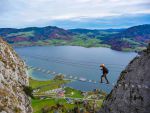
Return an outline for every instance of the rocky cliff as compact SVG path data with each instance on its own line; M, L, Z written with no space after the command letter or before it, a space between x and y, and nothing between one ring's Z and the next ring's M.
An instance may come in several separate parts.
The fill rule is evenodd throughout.
M148 50L143 51L140 55L133 59L123 72L122 72L120 77L118 81L117 80L117 84L111 92L103 103L103 105L99 113L150 113L150 43L147 49Z
M5 113L31 113L32 111L29 98L24 91L24 87L27 86L28 86L28 79L26 71L24 62L20 59L10 46L0 38L0 112Z

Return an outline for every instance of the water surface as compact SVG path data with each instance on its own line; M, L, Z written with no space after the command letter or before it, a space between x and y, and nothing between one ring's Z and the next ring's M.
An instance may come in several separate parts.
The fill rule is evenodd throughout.
M45 46L43 47L37 46L35 47L27 47L15 48L15 49L19 55L23 58L25 58L27 64L32 66L39 67L54 71L58 73L63 73L67 75L70 75L79 77L83 77L85 78L94 80L99 81L100 77L102 73L99 66L102 63L106 64L106 68L107 66L109 70L108 78L111 84L112 83L116 83L120 73L126 66L136 55L136 53L132 52L121 52L109 49L110 48L101 48L103 47L95 48L87 48L75 46ZM68 86L85 91L87 91L95 89L95 88L102 89L108 92L113 88L109 86L104 84L96 84L84 82L76 81L69 83ZM36 79L43 80L51 79L52 77L51 75L47 75L43 73L34 71L32 76Z

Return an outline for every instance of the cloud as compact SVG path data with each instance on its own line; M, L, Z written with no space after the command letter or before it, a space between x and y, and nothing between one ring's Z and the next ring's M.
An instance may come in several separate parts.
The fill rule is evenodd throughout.
M141 13L146 14L150 14L150 10L148 6L150 5L150 4L149 0L1 0L0 5L0 27L16 27L37 26L42 26L59 21L64 20L73 21L77 21L86 22L88 18L89 19L97 19L97 18L101 19L111 17L118 17L122 15L141 14Z

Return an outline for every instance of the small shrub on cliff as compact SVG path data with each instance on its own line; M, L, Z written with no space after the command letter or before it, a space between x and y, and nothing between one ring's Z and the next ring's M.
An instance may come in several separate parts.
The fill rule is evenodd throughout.
M21 113L21 109L17 107L15 107L14 110L15 113Z
M54 80L64 80L64 76L62 75L56 75L54 78Z
M33 93L33 89L31 87L27 86L23 86L23 90L26 94L27 95L31 97L32 98L34 98L32 91Z

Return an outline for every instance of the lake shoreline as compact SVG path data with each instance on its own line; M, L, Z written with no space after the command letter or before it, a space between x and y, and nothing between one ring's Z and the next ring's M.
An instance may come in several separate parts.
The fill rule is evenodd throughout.
M26 45L28 46L24 45L11 45L15 48L19 48L26 47L42 47L47 46L45 47L57 46L55 47L60 46L75 46L76 48L76 46L80 47L89 48L102 48L100 47L104 48L108 48L112 50L123 52L136 52L136 53L140 52L146 48L144 48L141 50L129 48L125 48L122 50L114 49L108 46L93 46L89 47L77 45L59 45L55 44L57 45Z

